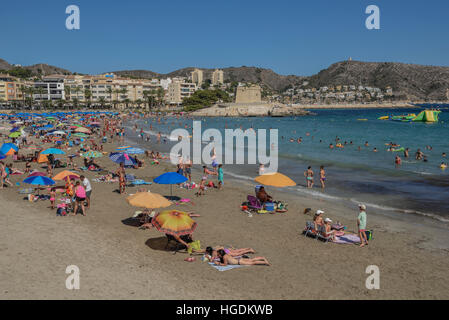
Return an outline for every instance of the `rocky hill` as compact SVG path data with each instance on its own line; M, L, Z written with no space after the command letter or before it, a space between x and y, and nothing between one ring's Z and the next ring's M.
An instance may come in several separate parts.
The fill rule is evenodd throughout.
M359 85L383 88L391 85L396 99L409 100L447 100L449 92L449 67L429 66L388 62L376 62L344 61L334 64L315 75L307 77L292 75L280 75L269 69L248 66L223 68L225 81L236 81L257 83L280 92L293 85L300 85L305 81L309 81L309 86L316 87L338 85ZM117 75L138 78L159 78L183 76L187 77L196 68L188 67L166 74L162 74L147 70L136 70L114 71ZM33 75L66 74L73 74L68 70L45 64L38 64L23 67L32 71ZM0 58L0 70L8 70L14 67ZM204 79L211 79L214 69L201 69L204 73Z
M392 87L396 98L407 100L417 99L446 100L446 90L449 89L449 67L428 66L409 64L385 62L380 63L352 61L345 61L333 64L328 68L309 78L310 86L316 87L334 85L348 85L352 84L384 88L388 86Z

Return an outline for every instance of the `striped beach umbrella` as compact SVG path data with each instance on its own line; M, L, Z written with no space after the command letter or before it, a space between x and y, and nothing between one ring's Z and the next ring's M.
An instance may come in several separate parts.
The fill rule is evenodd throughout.
M117 163L121 163L123 162L125 166L132 166L136 165L136 163L134 159L130 157L127 153L111 153L109 156L109 157L113 162Z
M131 147L133 148L129 148L125 150L120 151L122 152L126 152L128 154L143 154L145 151L143 149L139 148Z
M188 213L175 210L168 210L160 213L156 214L152 221L153 226L157 228L157 230L166 234L182 236L183 235L192 234L197 227L197 223L190 217Z

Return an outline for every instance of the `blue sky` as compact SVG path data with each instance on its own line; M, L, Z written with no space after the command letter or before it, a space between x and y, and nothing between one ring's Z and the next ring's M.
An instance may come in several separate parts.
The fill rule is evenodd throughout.
M449 0L370 0L316 0L312 1L292 0L239 0L214 1L209 0L177 1L130 0L126 1L88 0L30 0L3 2L0 8L0 57L11 63L24 64L47 63L78 72L95 74L108 71L130 69L146 69L165 74L178 68L194 66L205 68L240 66L244 65L270 68L281 74L311 75L333 63L351 57L355 60L370 61L390 61L421 64L449 66ZM381 30L367 30L365 26L365 8L371 4L378 5L381 11ZM72 4L78 5L81 12L81 30L70 31L65 28L66 13L65 8Z

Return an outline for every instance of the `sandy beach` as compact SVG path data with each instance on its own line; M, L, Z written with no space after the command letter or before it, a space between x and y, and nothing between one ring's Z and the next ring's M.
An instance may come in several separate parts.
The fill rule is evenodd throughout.
M118 183L99 183L91 181L97 176L92 172L84 173L93 186L92 205L85 216L57 217L47 201L30 202L23 199L16 186L0 190L1 209L0 222L0 299L282 299L449 299L449 284L446 280L449 258L447 230L409 224L376 214L368 207L369 228L374 230L374 238L367 247L327 243L304 237L302 233L306 221L310 221L313 217L303 214L304 208L323 209L334 221L339 220L352 231L356 230L357 207L352 210L329 201L288 194L279 189L268 187L268 192L276 198L289 202L288 213L262 214L249 217L239 209L247 194L253 193L255 183L229 179L225 172L225 188L221 190L207 190L205 196L197 198L192 190L173 188L175 195L193 200L192 204L174 205L168 208L194 212L202 216L194 219L199 223L193 237L200 240L202 247L220 245L255 248L257 255L266 256L272 266L253 266L219 272L196 256L196 262L185 262L188 253L165 251L166 237L154 228L150 230L142 230L122 223L138 209L130 206L125 200L128 195L137 192L138 187L127 188L127 195L117 193ZM126 171L148 181L167 171L175 171L172 164L162 161L159 166L146 163L145 167ZM365 288L366 268L370 265L377 265L380 270L380 290L369 290ZM66 290L66 268L71 264L80 268L80 290ZM146 187L153 192L169 196L169 186L154 184ZM114 172L117 166L106 156L96 160L101 166ZM105 152L115 150L118 144L106 143ZM24 181L24 175L12 176L13 184ZM25 163L14 163L14 167L24 170ZM199 181L199 172L193 172L193 181ZM81 167L81 157L74 160ZM40 169L40 165L33 163L33 169Z

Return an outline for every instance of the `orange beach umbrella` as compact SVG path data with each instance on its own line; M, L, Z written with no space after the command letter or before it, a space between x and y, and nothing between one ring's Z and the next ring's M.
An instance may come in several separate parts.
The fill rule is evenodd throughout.
M131 196L126 199L129 204L135 207L146 208L152 209L169 207L172 203L160 194L148 192L139 192Z
M285 175L275 172L277 173L268 173L255 178L255 181L261 184L266 185L277 187L281 187L296 186L296 183L291 179Z
M53 177L53 180L64 180L68 177L71 179L77 179L81 177L77 174L73 172L66 170L63 171L57 174Z
M188 215L188 213L175 210L168 210L160 213L156 214L152 221L153 226L157 228L161 232L172 235L178 235L178 236L190 234L194 231L198 224Z

